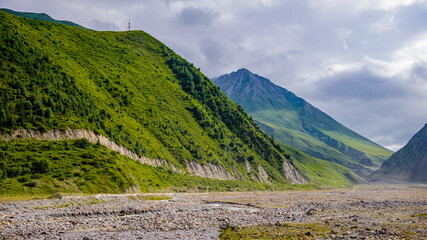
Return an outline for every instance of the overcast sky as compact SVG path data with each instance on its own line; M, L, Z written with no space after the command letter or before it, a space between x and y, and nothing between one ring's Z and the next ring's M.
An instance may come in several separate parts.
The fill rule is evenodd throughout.
M129 18L132 30L144 30L158 39L198 67L209 77L216 77L243 67L262 76L302 97L346 126L382 145L394 150L400 149L427 121L427 0L231 0L183 0L179 1L169 0L72 0L0 0L0 6L18 11L43 12L58 20L70 20L84 26L98 30L126 30Z

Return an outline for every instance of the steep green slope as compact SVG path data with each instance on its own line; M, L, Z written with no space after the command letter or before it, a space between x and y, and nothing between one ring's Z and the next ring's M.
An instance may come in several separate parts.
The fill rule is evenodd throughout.
M269 80L252 73L245 69L239 71L224 75L213 80L230 99L242 105L247 112L256 120L264 124L263 129L279 141L287 145L292 146L314 157L338 163L349 168L357 173L361 175L366 176L371 172L370 168L374 168L379 166L381 162L391 155L390 151L357 134L339 123L301 98L289 91L274 84Z
M212 191L264 190L302 188L315 188L315 185L293 186L278 184L259 183L251 181L230 181L211 179L176 173L161 167L152 167L132 160L106 148L98 144L91 144L85 139L78 140L50 141L20 140L0 141L0 195L30 195L51 194L56 192L75 193L116 193L138 191L146 192L161 191L204 191L208 189Z
M314 182L324 185L339 187L348 186L352 184L364 183L366 181L354 173L346 167L336 163L328 161L315 158L306 154L295 148L286 145L282 145L286 150L290 152L292 156L295 160L294 163L300 171L304 177L313 181ZM277 130L271 127L260 122L256 121L256 122L267 134L274 135L275 138L277 138ZM289 136L294 137L294 134Z
M56 20L52 18L48 15L44 13L40 13L22 12L16 11L9 9L4 8L0 8L0 11L2 11L18 16L23 17L40 20L49 22L65 24L66 25L82 28L86 29L86 28L82 26L70 21Z
M165 160L186 172L188 162L195 162L203 165L209 163L224 167L234 178L250 181L258 181L260 165L268 175L268 181L277 183L302 182L288 174L293 168L284 168L290 155L258 127L242 108L232 102L207 78L194 67L158 41L142 31L122 32L99 32L14 16L0 11L0 107L0 132L11 133L17 129L30 129L45 132L50 129L86 129L105 136L111 140L130 149L140 156ZM247 173L246 161L252 166L253 172Z
M347 168L339 164L331 162L324 160L314 158L304 153L297 149L288 146L284 146L286 150L290 152L295 159L294 163L296 166L306 178L311 180L322 185L337 187L347 187L355 184L367 182Z
M384 179L390 179L403 181L418 182L427 183L427 124L425 124L423 128L413 136L407 144L401 149L395 153L388 159L382 164L381 169L378 170L371 175L371 179L375 179L379 180Z

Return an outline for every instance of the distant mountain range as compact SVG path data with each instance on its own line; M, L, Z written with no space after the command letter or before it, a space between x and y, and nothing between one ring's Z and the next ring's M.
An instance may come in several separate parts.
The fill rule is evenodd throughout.
M404 147L395 153L388 159L383 163L380 169L372 174L371 178L377 180L388 179L413 182L418 182L427 183L427 123L420 131L416 133Z
M301 150L311 156L340 164L365 177L369 175L372 171L380 166L382 162L390 156L392 152L347 128L303 99L291 92L274 84L269 80L253 73L246 69L241 70L212 79L231 100L242 105L245 111L249 113L265 132L272 136L278 141Z

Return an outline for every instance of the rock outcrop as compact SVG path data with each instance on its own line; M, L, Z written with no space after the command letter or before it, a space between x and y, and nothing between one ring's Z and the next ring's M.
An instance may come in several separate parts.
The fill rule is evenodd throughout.
M287 161L283 161L283 166L286 178L292 183L296 184L300 184L308 182L296 171L296 169Z
M258 165L259 177L260 182L269 182L268 177L269 177L265 170L264 169L261 165Z
M207 178L211 178L223 180L235 180L236 178L232 175L221 165L216 165L212 163L209 162L205 165L203 165L193 161L187 161L187 171L191 173L193 175Z

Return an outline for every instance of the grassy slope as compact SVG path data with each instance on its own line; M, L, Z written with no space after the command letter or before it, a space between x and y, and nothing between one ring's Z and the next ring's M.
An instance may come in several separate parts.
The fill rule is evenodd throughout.
M270 106L266 105L262 108L258 108L253 112L249 111L256 120L268 125L275 129L274 136L277 140L285 144L294 146L319 158L330 160L338 163L346 165L344 162L348 162L352 164L358 164L357 162L335 149L329 146L315 138L305 133L306 131L299 126L301 115L291 110L292 107L283 108L279 106ZM353 148L365 153L373 162L377 166L391 155L390 151L368 140L341 126L337 126L333 129L324 127L317 122L307 117L303 120L306 125L311 125L324 134L329 136ZM324 121L328 123L333 121Z
M334 163L334 158L330 157L335 155L338 160L340 157L340 153L337 154L337 151L331 149L320 144L316 146L318 152L320 148L324 148L323 150L326 154L323 159L330 159L328 160L324 160L310 156L298 149L288 146L292 143L290 141L288 145L281 145L288 151L289 151L295 160L294 163L303 175L308 179L320 184L336 187L346 187L353 184L364 182L364 180L359 177L346 167L338 163ZM299 144L303 144L309 148L313 146L312 141L297 131L294 131L278 127L273 128L262 123L257 122L269 135L273 135L277 141L282 142L282 139L289 139L293 138L293 141L301 141L303 142Z
M202 163L211 162L222 165L231 172L232 168L239 170L246 179L251 180L245 172L244 161L248 160L255 170L260 163L274 182L287 183L280 165L287 153L276 143L259 129L243 110L233 103L211 82L193 66L182 59L161 43L142 31L122 32L97 32L63 25L16 17L0 11L0 46L1 50L0 79L0 93L2 110L0 114L0 131L7 132L19 128L39 129L43 131L47 129L84 128L100 133L140 154L148 157L165 159L184 169L186 159Z
M360 183L364 181L347 168L339 164L320 159L314 158L294 148L290 147L285 147L296 158L295 164L305 177L315 182L320 184L325 185L336 187L348 187L355 183Z
M191 176L186 174L180 174L157 167L149 166L120 155L100 145L91 144L86 141L78 140L66 141L56 141L14 140L9 142L0 141L0 156L4 159L0 161L0 195L32 195L51 194L55 192L74 193L119 193L135 189L136 185L142 192L165 191L203 191L207 189L214 191L263 190L303 188L316 188L316 185L293 186L280 184L276 185L246 181L224 181ZM40 167L42 161L47 162L47 167ZM3 162L7 167L6 172L1 166Z
M14 11L10 9L0 8L0 11L2 11L18 16L34 19L50 22L59 23L71 26L82 28L86 29L86 28L82 26L70 21L66 21L56 20L52 18L48 15L44 13L40 13L22 12Z

